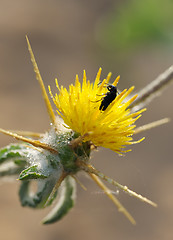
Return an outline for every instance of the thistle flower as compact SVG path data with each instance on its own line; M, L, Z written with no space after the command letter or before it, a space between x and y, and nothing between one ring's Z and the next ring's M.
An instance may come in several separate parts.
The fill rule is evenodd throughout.
M79 81L78 75L76 76L76 80L75 85L70 85L68 92L63 86L59 87L57 79L56 84L60 94L56 94L54 98L49 85L49 90L55 104L58 110L57 111L60 116L68 127L81 136L83 141L89 141L96 146L101 146L112 150L118 153L123 153L122 149L127 145L130 145L139 142L132 141L132 135L134 134L135 122L141 115L140 115L145 109L139 111L134 113L130 113L129 105L136 99L137 95L136 95L129 100L125 101L134 88L133 86L128 90L126 89L119 94L108 106L105 111L99 110L99 107L104 98L107 93L107 89L105 86L109 84L109 80L111 76L111 73L108 74L107 78L103 80L99 86L100 81L101 67L97 74L94 84L87 80L86 74L84 70L82 85ZM116 86L120 77L117 77L112 86Z
M22 182L19 193L22 206L27 206L35 208L43 208L48 206L57 200L57 203L53 209L43 221L45 224L54 222L62 218L74 204L76 189L76 182L83 186L76 177L77 172L83 170L90 176L114 203L121 212L135 225L135 220L111 192L111 190L100 180L102 179L117 187L130 195L154 206L157 206L154 202L138 194L114 180L106 176L90 164L90 152L97 147L103 147L108 148L119 154L130 151L124 148L130 145L141 142L143 138L136 141L133 140L133 135L140 132L168 122L168 118L137 128L136 129L135 123L145 109L142 109L145 105L141 99L140 104L140 109L136 103L138 100L137 95L129 97L134 88L126 89L119 93L117 93L118 76L111 86L109 82L111 76L110 72L105 80L101 81L101 68L99 69L94 84L88 80L84 71L82 84L77 75L75 85L70 85L69 90L59 85L56 79L56 83L59 93L54 96L49 85L49 92L57 108L57 112L59 116L55 115L50 102L37 65L29 42L28 38L26 37L30 54L37 80L39 81L47 108L51 123L51 129L44 134L25 132L12 132L0 129L1 132L22 141L22 143L11 144L0 150L0 176L9 175L19 175L18 179ZM31 195L30 184L33 179L37 179L38 189L36 193ZM139 98L142 99L142 93Z

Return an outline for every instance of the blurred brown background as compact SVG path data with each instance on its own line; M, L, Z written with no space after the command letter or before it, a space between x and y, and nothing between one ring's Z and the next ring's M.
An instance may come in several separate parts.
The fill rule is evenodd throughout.
M172 1L167 0L133 1L128 0L124 1L102 0L89 1L71 0L12 0L0 0L0 107L1 111L0 126L5 129L15 129L42 132L49 128L49 121L39 87L34 75L25 40L25 33L29 37L46 87L49 83L55 92L55 85L54 80L57 76L60 83L66 86L74 82L75 74L79 73L81 79L83 69L86 69L88 78L93 80L99 67L103 68L102 78L111 70L114 79L119 73L121 77L119 85L120 89L135 85L138 90L147 84L173 63L173 21L172 17L173 7ZM1 180L0 191L0 236L2 240L30 239L55 240L97 239L101 240L110 239L169 240L173 239L173 172L172 149L173 128L171 123L142 134L146 139L142 143L133 146L132 151L122 158L110 151L103 149L93 154L92 159L94 165L106 174L132 189L158 203L158 208L156 209L128 196L120 191L118 197L136 219L137 225L133 226L128 221L102 193L93 182L83 174L79 174L81 180L87 188L87 193L78 185L78 196L75 208L61 221L55 224L47 226L43 226L39 223L49 210L34 211L30 209L21 207L17 195L19 182L5 183ZM173 86L170 86L161 96L153 101L137 124L141 125L165 117L173 118L172 103ZM4 135L0 135L0 147L14 140Z

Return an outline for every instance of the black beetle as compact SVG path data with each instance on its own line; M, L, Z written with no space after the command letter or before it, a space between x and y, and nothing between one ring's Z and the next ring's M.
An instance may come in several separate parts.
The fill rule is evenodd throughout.
M100 111L105 111L111 102L116 98L118 91L117 92L117 87L113 86L115 85L108 84L107 88L108 90L108 92L104 95L106 96L102 98L102 100L101 104L99 108Z

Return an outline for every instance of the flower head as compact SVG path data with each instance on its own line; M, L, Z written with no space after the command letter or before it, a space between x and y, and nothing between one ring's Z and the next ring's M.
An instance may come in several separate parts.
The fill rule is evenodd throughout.
M106 86L110 86L109 81L111 74L110 72L105 79L100 83L101 67L98 72L94 83L90 83L87 79L85 70L83 76L83 81L82 85L79 81L78 74L76 77L75 85L70 85L69 90L68 90L62 86L60 88L57 79L56 81L56 85L60 93L53 96L49 87L50 92L52 97L55 104L58 109L57 111L59 115L63 118L64 122L69 128L78 133L82 136L84 136L84 141L91 141L94 145L103 147L108 148L118 153L123 153L122 149L127 145L135 143L132 138L134 131L135 126L134 124L137 119L141 116L140 113L144 111L144 109L139 111L135 113L131 113L128 108L131 103L136 99L137 95L133 96L133 97L126 101L126 97L127 98L134 88L126 89L117 95L113 101L108 102L108 107L104 111L99 109L101 104L107 95L108 90ZM115 80L111 86L116 86L119 80L119 75ZM136 141L138 142L142 140Z

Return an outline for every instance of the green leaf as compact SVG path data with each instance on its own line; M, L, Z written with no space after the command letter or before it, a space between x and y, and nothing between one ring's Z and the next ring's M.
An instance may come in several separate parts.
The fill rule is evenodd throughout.
M76 184L74 179L70 176L69 176L67 177L66 177L62 184L61 188L60 186L60 190L58 193L58 201L56 205L48 215L43 219L42 223L44 224L48 224L53 223L61 219L74 205L76 193Z
M19 176L19 180L23 180L36 179L43 179L48 177L48 175L42 172L38 167L38 165L34 165L32 166L31 166L21 172Z
M33 207L35 208L36 206L35 201L34 203L33 198L34 197L30 196L29 192L29 188L30 182L28 181L23 181L21 184L19 192L19 195L22 206L28 206Z
M45 203L51 192L54 186L55 182L56 181L48 180L50 181L41 180L38 184L38 188L36 192L35 193L31 191L30 187L31 181L23 181L21 184L19 192L19 195L22 206L26 206L34 208L44 208ZM56 196L56 193L53 199L53 201Z
M11 144L5 147L0 149L0 163L1 165L4 161L12 159L17 160L17 159L21 159L21 160L25 158L25 154L23 150L24 150L27 148L21 144Z
M26 164L28 162L24 159L15 159L14 162L16 165L23 166L23 168Z
M12 144L0 149L0 176L17 175L23 170L25 165L26 165L26 146L25 146L21 144Z

